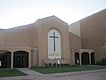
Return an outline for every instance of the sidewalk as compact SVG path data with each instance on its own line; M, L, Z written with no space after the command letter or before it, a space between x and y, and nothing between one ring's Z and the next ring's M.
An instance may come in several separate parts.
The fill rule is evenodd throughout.
M33 71L27 68L20 68L22 69L17 69L25 73L26 74L28 74L28 76L22 76L14 77L10 77L0 78L0 80L106 80L106 69L95 70L85 71L73 72L61 73L47 74L42 74L35 71Z
M50 80L49 76L48 76L44 74L39 73L35 71L31 70L27 68L17 68L17 70L21 71L26 74L29 74L25 76L9 77L4 77L0 78L0 80Z
M60 73L46 74L49 76L60 77L65 76L70 76L79 75L83 74L81 75L85 74L98 73L102 72L106 72L106 69L101 69L97 70L92 70L82 71L72 72Z

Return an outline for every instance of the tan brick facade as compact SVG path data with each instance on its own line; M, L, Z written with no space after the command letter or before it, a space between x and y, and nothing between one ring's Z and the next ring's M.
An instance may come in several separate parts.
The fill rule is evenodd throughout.
M78 65L87 64L93 64L95 63L95 59L98 60L103 59L101 58L106 57L106 46L102 44L105 42L106 42L106 10L105 10L98 13L88 17L73 24L69 26L68 24L58 18L54 16L46 17L48 18L39 19L34 23L27 25L17 27L9 29L0 29L0 61L2 61L2 67L7 68L12 67L10 68L19 67L29 67L29 68L33 66L45 66L45 64L51 64L52 66L56 64L56 65L59 64L63 65L66 64L72 65L73 64L80 64ZM60 36L61 44L61 59L51 59L53 60L48 59L48 32L53 29L59 32ZM7 59L3 59L4 56ZM86 59L84 58L85 56L86 58ZM76 30L75 28L76 26Z

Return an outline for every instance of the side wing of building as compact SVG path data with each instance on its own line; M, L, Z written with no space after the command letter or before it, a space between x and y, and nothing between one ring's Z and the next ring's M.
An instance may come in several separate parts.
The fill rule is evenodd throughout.
M81 42L82 48L94 49L96 53L96 57L97 61L101 59L106 57L106 45L104 44L106 41L106 9L105 9L101 11L88 17L81 20L80 21L81 36Z

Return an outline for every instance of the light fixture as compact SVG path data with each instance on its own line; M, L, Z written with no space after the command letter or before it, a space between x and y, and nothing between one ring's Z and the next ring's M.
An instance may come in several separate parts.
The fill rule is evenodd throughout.
M106 45L106 42L102 43L105 45Z

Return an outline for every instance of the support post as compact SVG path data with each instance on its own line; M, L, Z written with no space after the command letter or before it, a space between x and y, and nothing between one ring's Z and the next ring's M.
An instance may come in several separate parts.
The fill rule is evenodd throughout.
M29 52L29 56L28 54L29 58L29 61L28 59L29 62L28 61L29 66L30 69L31 67L31 52Z
M12 51L11 56L11 69L13 69L13 56L14 56Z
M89 64L91 64L91 54L89 52Z
M80 65L82 65L81 53L79 53Z

